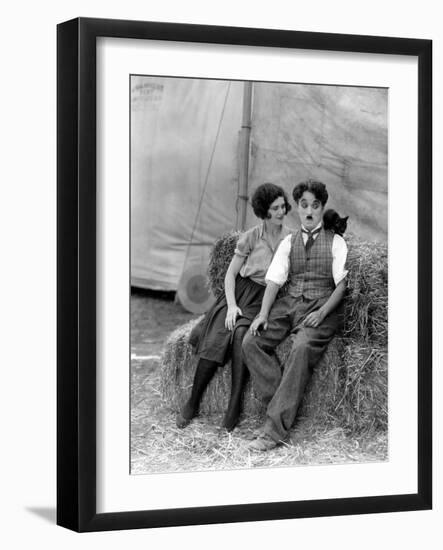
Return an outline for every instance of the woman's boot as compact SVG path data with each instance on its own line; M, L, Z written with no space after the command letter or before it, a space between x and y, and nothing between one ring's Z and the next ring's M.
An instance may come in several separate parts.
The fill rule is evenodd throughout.
M249 373L242 357L242 341L247 331L247 327L240 327L235 330L233 341L231 359L231 393L228 408L223 419L222 425L229 433L234 429L238 422L242 408L243 392Z
M185 428L197 414L200 402L204 391L215 373L218 366L218 363L204 359L200 359L197 366L190 397L177 415L176 420L176 424L178 428Z

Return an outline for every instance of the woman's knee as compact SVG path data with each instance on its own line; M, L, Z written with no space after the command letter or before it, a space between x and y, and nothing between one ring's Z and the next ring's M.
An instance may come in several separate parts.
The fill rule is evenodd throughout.
M248 330L248 327L244 326L240 326L235 329L233 337L233 343L235 344L239 344L241 345Z

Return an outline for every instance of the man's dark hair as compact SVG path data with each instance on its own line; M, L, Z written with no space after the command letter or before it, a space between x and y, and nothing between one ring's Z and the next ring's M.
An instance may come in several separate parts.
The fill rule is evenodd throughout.
M328 193L325 186L322 182L311 179L305 181L298 184L294 187L292 195L294 200L297 204L305 191L309 191L314 195L316 199L320 201L323 207L325 205L328 199Z

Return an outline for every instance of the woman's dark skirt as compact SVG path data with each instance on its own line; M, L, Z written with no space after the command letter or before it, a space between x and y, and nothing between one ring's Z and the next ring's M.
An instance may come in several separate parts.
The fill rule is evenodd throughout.
M225 326L227 310L227 301L224 293L219 297L213 306L191 332L189 340L195 353L201 358L213 361L223 365L228 361L234 332L240 325L248 327L260 311L263 295L266 287L251 280L238 275L236 279L235 290L236 305L242 310L242 316L238 317L233 331L229 331Z

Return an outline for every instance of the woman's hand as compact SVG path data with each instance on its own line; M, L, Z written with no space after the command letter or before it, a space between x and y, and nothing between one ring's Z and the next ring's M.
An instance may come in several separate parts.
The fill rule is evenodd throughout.
M303 326L315 328L319 326L323 321L325 317L325 316L321 309L312 312L307 315L303 323Z
M237 306L230 306L232 307L228 307L228 308L225 321L225 326L228 330L232 331L235 325L237 318L237 317L242 315L242 313L241 309Z
M256 335L260 335L259 329L263 326L263 330L267 330L268 322L267 317L264 316L259 314L253 321L250 326L250 330L251 334Z

